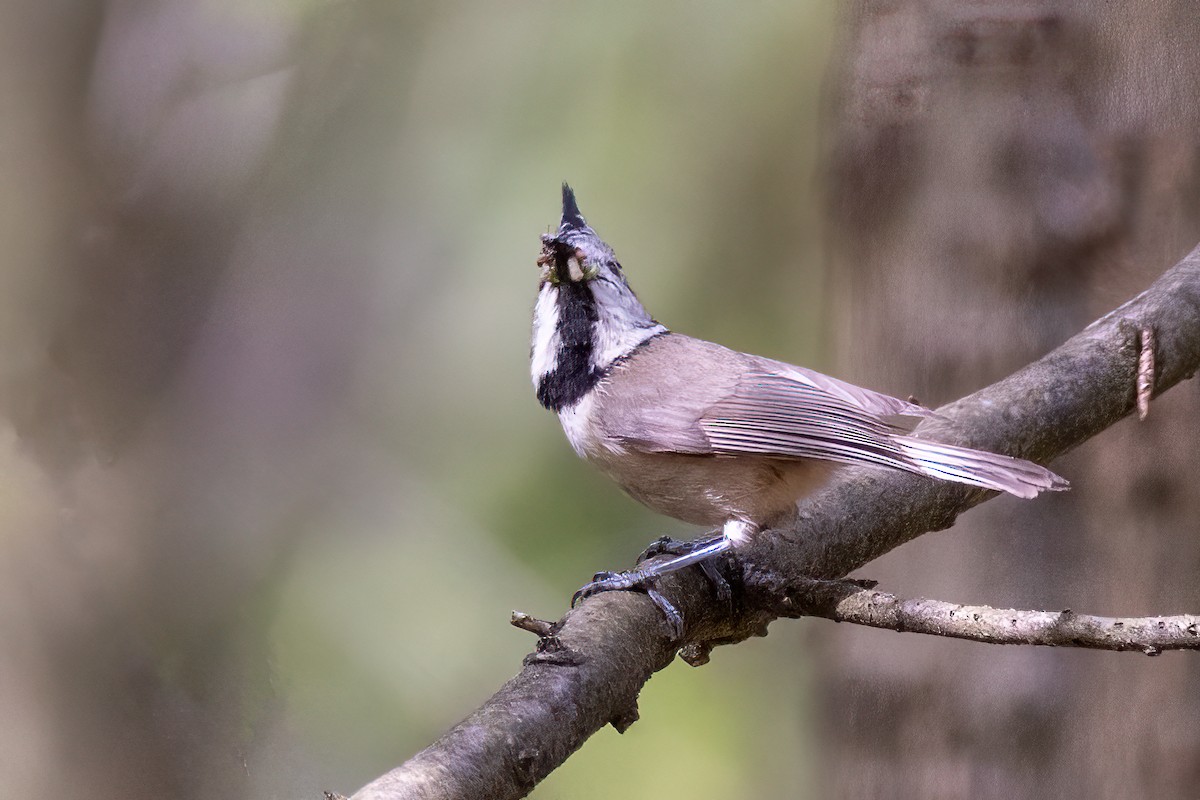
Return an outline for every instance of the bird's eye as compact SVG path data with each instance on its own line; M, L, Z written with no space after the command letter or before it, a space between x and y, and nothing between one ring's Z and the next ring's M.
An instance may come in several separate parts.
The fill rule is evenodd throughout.
M599 275L600 269L598 264L587 259L584 251L580 248L576 248L571 258L568 259L568 268L571 280L576 282L585 281L590 281Z

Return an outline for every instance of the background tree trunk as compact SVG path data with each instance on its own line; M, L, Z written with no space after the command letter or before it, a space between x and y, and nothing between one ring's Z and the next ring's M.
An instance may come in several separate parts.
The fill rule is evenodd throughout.
M839 376L936 405L969 392L1034 359L1169 266L1194 243L1199 226L1196 123L1200 21L1186 2L1103 4L910 2L858 2L848 17L843 61L832 70L829 136L833 314ZM844 797L1087 797L1182 796L1200 784L1200 697L1193 689L1200 667L1187 656L1148 662L1081 652L991 648L842 628L822 634L823 716L828 784ZM868 574L896 592L1003 606L1077 607L1108 614L1169 613L1199 604L1200 496L1186 479L1200 468L1192 431L1200 400L1194 383L1153 404L1148 422L1126 421L1055 466L1075 484L1072 493L1028 503L1005 499L985 505L949 532L924 537L870 566Z
M22 742L34 767L21 763L13 796L172 797L255 796L268 763L277 776L304 759L270 753L271 736L286 741L269 655L274 579L327 494L343 485L355 452L345 422L346 384L364 337L363 320L376 264L363 252L377 222L370 209L385 189L372 164L391 146L397 82L384 80L404 55L402 13L370 15L380 4L357 4L307 27L299 11L218 12L186 3L114 3L93 11L49 5L0 11L0 63L37 84L6 116L0 140L14 142L12 163L26 213L4 236L8 287L0 303L6 357L0 387L6 485L4 537L13 554L0 595L6 653L0 668L0 696L19 699L9 721L15 730L46 732Z

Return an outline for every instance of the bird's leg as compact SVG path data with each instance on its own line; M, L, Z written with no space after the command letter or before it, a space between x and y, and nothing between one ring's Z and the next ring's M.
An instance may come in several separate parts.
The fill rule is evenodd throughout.
M722 534L715 538L694 543L669 542L674 544L689 545L684 552L670 559L621 573L605 572L596 573L593 580L576 592L572 600L572 605L591 595L599 592L615 590L646 590L648 583L659 576L696 564L710 568L705 570L706 575L713 575L708 571L713 567L707 560L730 549L732 542ZM658 549L668 543L659 540L647 550L656 551L638 560L671 551ZM716 573L717 578L728 592L728 583Z
M672 555L678 557L653 566L656 574L661 575L694 564L698 565L711 585L715 594L720 601L728 603L732 596L729 584L716 565L712 557L728 549L731 543L721 531L716 531L708 537L690 541L677 540L667 536L663 536L652 543L638 556L636 563L638 564L661 555Z
M693 540L681 540L668 536L662 536L648 545L636 559L637 564L661 555L684 555L689 554L699 548L704 547L725 537L722 530L718 529L709 532L710 535Z
M639 565L658 556L669 555L677 557L653 566L658 568L656 574L663 574L680 569L695 563L703 563L703 560L728 548L718 545L727 539L722 531L718 530L705 537L694 540L678 540L668 536L660 537L645 548L635 561Z
M670 627L673 641L682 640L684 623L682 615L652 584L659 573L653 573L649 570L634 569L630 571L618 573L604 571L596 573L591 581L583 586L573 595L571 603L572 608L588 597L602 592L618 590L643 591L659 609Z
M654 588L653 583L659 576L698 564L720 600L729 603L731 596L730 585L711 560L732 548L735 539L745 535L744 522L726 523L725 529L714 536L691 542L683 542L666 537L656 540L638 558L638 564L660 555L670 554L675 557L622 573L598 572L590 582L577 591L572 599L572 607L587 597L600 592L616 590L644 591L663 613L677 639L683 635L683 618L671 603ZM731 524L737 526L734 532L730 530Z

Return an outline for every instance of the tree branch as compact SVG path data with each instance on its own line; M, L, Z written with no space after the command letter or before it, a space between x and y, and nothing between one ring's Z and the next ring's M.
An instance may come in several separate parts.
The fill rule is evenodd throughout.
M961 605L923 598L903 599L855 581L820 581L808 579L797 582L792 591L780 598L778 615L790 617L811 616L900 632L912 632L996 644L1017 644L1085 648L1118 651L1136 651L1153 656L1168 650L1200 650L1200 617L1191 615L1119 618L1077 614L1070 610L1051 612Z
M520 672L476 711L406 763L359 790L352 800L398 800L402 798L513 798L523 796L599 728L610 722L621 731L637 717L636 698L646 679L671 661L677 649L659 612L643 594L610 591L591 597L552 626ZM1200 247L1166 273L1145 292L1099 320L1043 358L1003 380L941 409L919 429L939 439L1046 462L1083 442L1131 412L1135 405L1144 330L1152 331L1153 365L1153 394L1160 394L1200 368ZM702 662L709 647L764 634L789 586L803 576L835 580L922 533L950 527L958 515L995 494L899 472L862 467L844 469L830 486L803 503L795 527L761 532L726 562L733 574L735 594L731 608L717 603L696 569L664 575L658 588L685 617L688 646L682 653L692 663Z

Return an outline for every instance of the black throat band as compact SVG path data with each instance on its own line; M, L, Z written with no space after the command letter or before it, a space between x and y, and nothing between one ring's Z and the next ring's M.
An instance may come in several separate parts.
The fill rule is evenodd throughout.
M558 346L553 369L539 378L536 397L544 407L556 412L575 404L603 378L603 372L593 367L594 330L598 312L594 296L585 282L566 281L559 284L557 302L557 317Z

